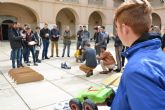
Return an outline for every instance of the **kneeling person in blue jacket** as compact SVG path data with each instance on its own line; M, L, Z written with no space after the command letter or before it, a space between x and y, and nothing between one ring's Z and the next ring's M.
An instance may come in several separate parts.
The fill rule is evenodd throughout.
M154 33L149 33L150 28L152 23L152 19L151 17L152 11L151 6L147 0L134 0L130 1L126 1L118 8L116 12L114 21L118 35L124 45L130 47L122 54L129 60L125 68L117 91L114 99L111 106L111 110L165 110L165 55L161 48L161 43L160 34Z

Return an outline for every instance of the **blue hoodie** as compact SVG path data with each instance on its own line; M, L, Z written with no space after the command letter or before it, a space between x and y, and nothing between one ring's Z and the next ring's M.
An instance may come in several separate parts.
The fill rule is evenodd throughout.
M125 52L123 54L128 60L128 62L126 66L123 74L115 97L112 103L111 110L165 110L165 53L162 51L161 46L161 40L155 37L159 36L158 34L148 33L144 34L150 39L139 43L137 43L132 46Z

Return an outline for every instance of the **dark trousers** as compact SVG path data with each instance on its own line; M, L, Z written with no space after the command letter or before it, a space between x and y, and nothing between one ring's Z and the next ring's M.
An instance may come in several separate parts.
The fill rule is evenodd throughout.
M62 56L66 55L65 54L66 46L67 48L67 56L70 56L70 44L64 44L63 52Z
M31 52L33 60L33 63L37 62L35 60L35 56L34 52L35 54L34 46L31 46L27 48L26 59L27 63L29 63L29 58L30 52Z
M79 49L82 43L82 41L77 41L77 51ZM82 48L82 47L81 46L81 48Z
M121 56L122 46L117 46L119 47L115 47L116 59L117 65L117 69L120 71L122 67L122 63Z
M96 54L97 55L101 56L100 55L101 51L99 46L95 46Z
M47 58L48 56L47 57L48 52L49 42L49 40L43 40L43 45L42 58Z
M12 68L16 68L15 64L17 60L17 67L20 67L21 65L21 60L20 62L21 56L21 48L17 48L19 49L12 49L11 53L12 67Z
M36 62L40 59L38 59L39 54L39 50L36 50L35 53L35 60Z

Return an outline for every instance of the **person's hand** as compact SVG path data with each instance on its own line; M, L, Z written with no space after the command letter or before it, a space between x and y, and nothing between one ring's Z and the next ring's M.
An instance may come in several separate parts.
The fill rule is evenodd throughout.
M47 32L45 35L46 38L50 36L49 35Z
M100 58L99 55L96 55L96 58L99 59Z

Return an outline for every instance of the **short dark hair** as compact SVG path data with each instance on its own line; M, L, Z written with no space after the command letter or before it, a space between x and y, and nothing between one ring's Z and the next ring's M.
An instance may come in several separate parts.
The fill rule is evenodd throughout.
M36 29L40 29L40 27L38 25L35 29L38 30Z
M85 45L85 46L90 47L91 46L89 42L88 41Z
M101 26L102 29L105 29L105 26Z
M17 24L17 22L13 22L13 24Z
M82 27L87 27L85 25Z
M30 30L32 28L28 27L27 26L26 30Z
M106 50L106 46L101 46L101 50L102 49Z

